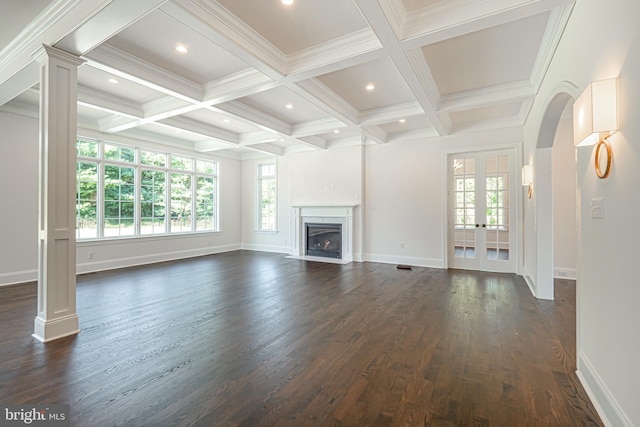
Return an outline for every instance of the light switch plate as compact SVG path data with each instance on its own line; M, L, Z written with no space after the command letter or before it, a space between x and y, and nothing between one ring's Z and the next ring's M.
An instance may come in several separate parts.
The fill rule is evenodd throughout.
M594 198L591 202L591 217L594 219L603 219L604 217L604 202L602 198Z

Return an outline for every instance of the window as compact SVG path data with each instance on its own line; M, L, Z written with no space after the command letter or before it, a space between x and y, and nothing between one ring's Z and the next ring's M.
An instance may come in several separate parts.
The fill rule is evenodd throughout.
M141 169L140 202L140 234L145 235L166 233L165 218L165 212L166 206L165 202L166 192L166 172L160 170L146 169Z
M270 164L259 164L257 172L257 230L276 231L276 165L272 163Z
M117 165L105 165L104 174L104 236L109 237L134 235L134 188L135 176L133 167L125 167Z
M191 231L192 197L192 175L181 173L171 173L171 233Z
M161 234L217 230L217 162L112 143L81 138L77 140L76 197L77 239L111 238L127 236L144 236Z
M98 237L98 163L98 143L94 141L77 140L76 150L78 159L76 166L76 238L94 238Z

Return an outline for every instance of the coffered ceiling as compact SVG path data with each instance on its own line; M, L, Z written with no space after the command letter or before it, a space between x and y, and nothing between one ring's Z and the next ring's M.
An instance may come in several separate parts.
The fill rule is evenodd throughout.
M39 71L32 54L41 44L48 44L82 57L87 62L79 68L78 111L80 128L148 140L239 158L257 153L280 155L297 150L322 150L346 143L383 144L406 140L422 140L464 132L523 124L572 8L575 0L296 0L289 6L278 0L94 0L3 0L0 21L0 109L11 111L32 109L37 100Z

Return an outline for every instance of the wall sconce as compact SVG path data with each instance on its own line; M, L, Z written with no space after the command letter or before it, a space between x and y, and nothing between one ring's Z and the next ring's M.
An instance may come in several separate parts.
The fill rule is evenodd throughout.
M602 179L608 177L611 167L612 151L607 138L618 130L617 95L617 78L593 82L589 85L576 101L573 106L574 128L574 141L576 147L592 145L597 144L595 166L598 177Z
M530 199L532 198L533 186L533 170L532 165L528 164L523 166L522 167L522 185L524 186L528 186L528 198Z

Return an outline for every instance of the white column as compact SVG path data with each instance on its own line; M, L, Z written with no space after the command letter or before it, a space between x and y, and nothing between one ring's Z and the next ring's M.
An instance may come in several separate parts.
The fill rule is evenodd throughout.
M75 145L77 130L77 69L84 61L73 55L50 46L44 46L33 55L41 66L40 89L39 151L39 180L38 225L39 229L38 252L38 283L37 316L34 323L34 337L43 342L78 333L78 317L76 311L76 273L75 202L76 156Z

